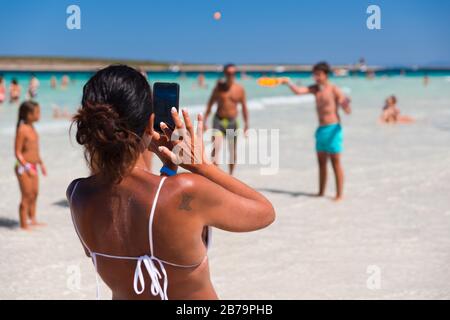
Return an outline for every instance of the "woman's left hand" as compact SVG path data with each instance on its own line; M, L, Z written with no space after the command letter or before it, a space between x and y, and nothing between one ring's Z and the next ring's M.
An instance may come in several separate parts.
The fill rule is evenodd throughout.
M173 146L173 142L163 133L159 133L159 132L153 130L150 143L149 142L148 148L150 151L157 155L162 162L164 166L165 166L175 171L179 168L178 167L177 165L173 163L172 159L165 153L162 152L158 149L161 147L165 147L169 149L170 150L172 150Z

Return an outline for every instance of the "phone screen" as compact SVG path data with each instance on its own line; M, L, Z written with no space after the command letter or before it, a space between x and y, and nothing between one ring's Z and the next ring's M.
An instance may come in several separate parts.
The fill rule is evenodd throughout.
M171 108L174 107L179 111L179 85L176 83L168 83L158 82L153 85L153 103L155 116L154 127L155 131L161 132L160 126L160 122L164 122L167 126L173 130L175 127L175 125L171 115Z

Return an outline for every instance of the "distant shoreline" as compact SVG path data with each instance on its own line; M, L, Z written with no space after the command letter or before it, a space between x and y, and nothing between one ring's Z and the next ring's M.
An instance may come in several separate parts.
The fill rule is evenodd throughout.
M163 72L167 71L178 72L220 72L222 67L220 64L179 64L163 62L137 60L73 58L53 57L0 57L0 70L7 72L21 71L38 72L52 71L57 72L87 72L94 71L111 64L127 64L139 68L148 72ZM239 70L247 72L308 72L312 70L312 65L308 64L239 64ZM377 66L367 66L367 70L372 71L401 70L450 71L450 66L438 67L420 67L416 68L408 67L398 67L392 68ZM333 68L340 69L345 69L351 71L360 71L357 65L333 65Z

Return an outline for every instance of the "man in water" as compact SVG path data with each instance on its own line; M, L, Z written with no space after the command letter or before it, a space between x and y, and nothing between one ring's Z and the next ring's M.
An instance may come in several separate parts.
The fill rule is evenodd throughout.
M206 79L204 74L203 73L199 73L197 77L197 82L194 86L194 88L208 89L206 88L208 87L205 80Z
M214 145L212 155L214 165L218 165L219 154L218 150L221 148L224 136L228 140L230 152L229 172L232 176L235 166L237 157L236 152L237 147L236 144L237 140L236 131L238 128L238 104L242 105L242 110L244 121L244 133L246 134L249 127L248 122L248 113L246 101L245 89L235 81L237 69L234 64L228 64L224 66L224 79L219 80L213 91L208 103L204 117L204 122L207 123L208 116L210 115L213 106L216 102L218 106L213 121L213 128L216 131L213 137Z
M336 181L336 201L342 200L343 194L343 182L344 178L341 163L341 156L343 140L343 131L340 122L340 117L338 111L340 105L346 114L351 114L350 101L337 86L333 84L329 81L328 77L331 72L330 66L324 62L316 64L313 68L313 74L316 84L308 87L300 87L291 82L289 78L282 78L281 82L288 85L291 90L297 95L312 94L315 96L319 125L315 135L316 139L316 148L319 167L319 191L318 196L324 196L327 178L327 162L330 158L334 170Z

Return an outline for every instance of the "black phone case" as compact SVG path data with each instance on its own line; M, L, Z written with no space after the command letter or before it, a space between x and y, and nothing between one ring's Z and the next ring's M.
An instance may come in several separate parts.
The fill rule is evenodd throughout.
M176 83L156 82L153 86L153 100L154 98L153 104L155 108L162 108L166 111L166 116L158 119L158 113L161 113L162 110L155 110L155 115L154 130L158 132L162 132L160 126L160 122L164 122L167 126L173 130L175 129L175 125L172 119L171 114L171 108L174 107L179 111L179 106L180 86ZM158 95L154 93L160 90L176 90L176 100L175 105L168 105L160 106L160 102L156 101Z

